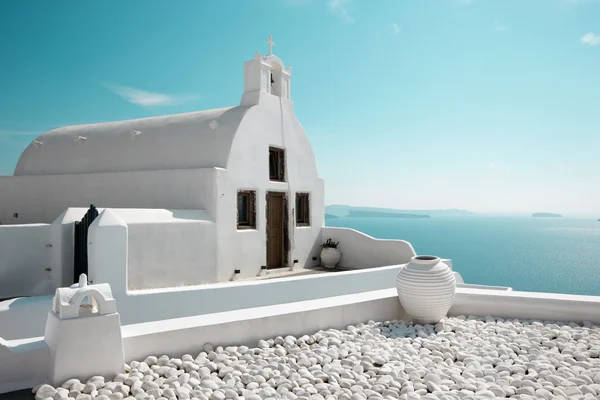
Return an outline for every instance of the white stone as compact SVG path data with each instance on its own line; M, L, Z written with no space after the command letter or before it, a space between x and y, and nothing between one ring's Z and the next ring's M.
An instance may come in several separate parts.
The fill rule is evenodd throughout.
M49 385L45 384L41 386L40 386L36 392L35 395L35 399L38 400L42 400L46 398L51 397L52 398L57 392L57 390L53 387Z
M447 318L435 325L409 325L399 322L360 324L343 332L328 330L285 342L287 338L264 339L256 349L229 347L218 347L198 356L194 362L189 355L171 359L163 366L165 360L159 357L146 375L139 372L148 362L132 362L133 370L128 374L117 375L118 383L89 378L86 392L99 381L105 388L93 392L110 400L122 400L130 389L121 382L132 382L131 390L136 399L179 399L246 400L250 398L319 399L334 398L352 400L383 399L446 399L501 398L513 396L523 399L540 398L594 398L600 391L600 384L594 383L594 378L600 374L600 363L591 356L579 361L572 357L580 347L600 344L600 329L593 328L587 333L575 327L550 333L548 324L523 321L506 321L490 317ZM543 345L545 335L552 335L562 351ZM197 362L204 366L190 372L188 363ZM286 346L286 356L277 355L282 342ZM84 388L80 381L72 381L67 386ZM106 388L114 388L118 396L107 395ZM82 394L72 390L69 395L76 398ZM592 335L596 342L585 342ZM528 352L519 352L528 345ZM51 400L64 400L57 396Z

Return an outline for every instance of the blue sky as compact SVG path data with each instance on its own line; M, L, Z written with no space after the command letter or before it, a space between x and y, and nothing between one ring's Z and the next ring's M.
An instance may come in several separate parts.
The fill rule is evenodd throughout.
M243 89L243 63L257 51L268 52L266 38L273 33L276 54L292 67L292 96L298 116L313 144L321 176L326 180L326 202L415 209L460 208L481 212L549 212L600 214L600 0L342 0L164 1L44 2L23 0L0 2L0 175L11 175L21 152L40 133L59 126L126 119L238 105Z

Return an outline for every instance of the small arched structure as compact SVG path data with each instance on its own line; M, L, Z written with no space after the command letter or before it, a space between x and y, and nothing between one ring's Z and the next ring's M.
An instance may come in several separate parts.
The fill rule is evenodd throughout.
M59 319L70 319L93 315L105 315L117 312L115 299L113 298L111 289L109 284L87 285L87 277L85 274L81 274L80 279L78 284L73 285L69 288L57 288L53 303L53 311ZM87 304L83 303L85 298L89 298L90 302Z
M59 385L69 378L87 379L91 376L102 376L109 379L123 371L124 359L120 319L109 284L87 285L87 275L81 273L79 283L67 288L57 288L52 310L48 314L44 338L48 348L48 381L53 385ZM89 305L82 302L88 297L91 304L97 307L97 312L91 312Z

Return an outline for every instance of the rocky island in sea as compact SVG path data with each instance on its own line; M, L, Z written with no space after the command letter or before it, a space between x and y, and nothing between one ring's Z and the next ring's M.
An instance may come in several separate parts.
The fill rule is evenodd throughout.
M356 210L351 210L347 216L347 217L352 218L431 218L431 216L422 214L396 213L392 212L375 211Z
M475 213L463 210L453 209L421 210L399 209L387 208L341 205L325 205L325 213L329 216L334 215L341 218L349 217L350 211L363 211L383 213L422 215L433 218L440 217L466 217L475 215Z
M542 212L537 212L532 214L532 217L562 217L562 215L561 214Z

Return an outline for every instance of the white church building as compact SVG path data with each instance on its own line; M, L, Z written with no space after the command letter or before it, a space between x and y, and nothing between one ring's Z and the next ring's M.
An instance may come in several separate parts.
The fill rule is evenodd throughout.
M266 55L257 54L244 64L244 89L240 104L234 107L123 121L64 127L50 131L35 139L21 155L13 175L0 178L0 298L53 293L54 289L73 282L72 225L81 219L92 204L100 210L107 208L128 226L128 289L142 289L190 285L256 276L263 270L284 267L303 268L317 265L324 222L324 182L318 176L314 154L306 134L295 115L291 95L291 70L274 54ZM35 279L46 282L29 293L17 293L19 278L25 283Z

